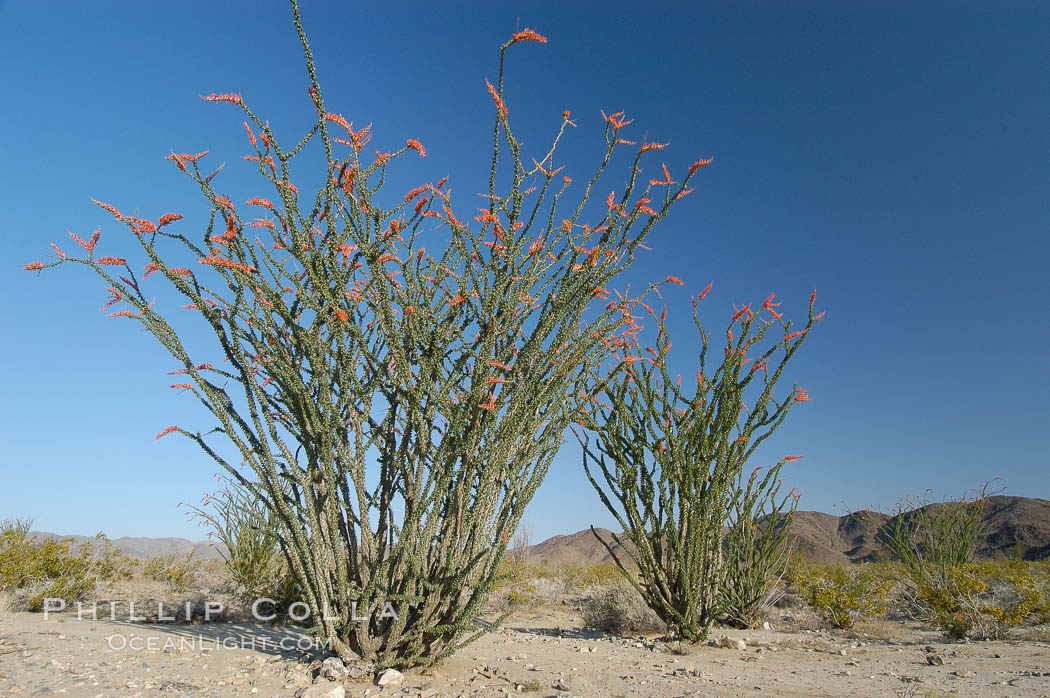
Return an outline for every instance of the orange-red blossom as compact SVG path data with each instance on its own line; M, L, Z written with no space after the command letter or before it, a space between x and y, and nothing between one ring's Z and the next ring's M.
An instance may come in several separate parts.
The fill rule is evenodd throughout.
M527 41L532 41L542 43L547 43L548 39L534 30L526 27L524 30L517 32L512 35L512 43Z
M166 428L157 434L154 438L156 440L161 438L173 432L178 430L178 425L173 425Z
M426 157L427 154L424 147L418 140L412 139L407 139L406 143L406 147L414 150L418 152L421 157Z
M498 111L502 116L506 116L509 113L502 98L493 85L486 79L485 82L489 93L496 105Z

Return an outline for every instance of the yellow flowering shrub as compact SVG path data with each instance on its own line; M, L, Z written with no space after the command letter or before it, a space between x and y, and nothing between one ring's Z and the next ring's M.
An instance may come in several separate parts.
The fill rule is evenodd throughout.
M1020 560L994 560L949 567L941 584L924 584L918 588L918 599L932 623L953 639L1001 639L1010 629L1020 625L1043 608L1043 596L1033 575L1031 565Z
M97 538L98 544L84 543L73 550L73 538L36 540L29 537L29 521L9 522L0 522L0 591L15 593L17 600L15 607L30 610L41 610L45 598L79 599L95 589L100 582L131 577L137 562L124 557L101 533Z
M894 585L885 572L884 567L866 564L837 565L833 564L798 564L792 567L790 580L806 601L824 621L836 628L849 629L858 621L886 612L887 599Z

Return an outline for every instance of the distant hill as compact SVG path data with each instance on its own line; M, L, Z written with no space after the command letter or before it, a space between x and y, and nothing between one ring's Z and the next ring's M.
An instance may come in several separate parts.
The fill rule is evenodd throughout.
M224 550L221 544L208 541L192 541L182 538L121 537L110 541L119 550L127 556L138 559L147 559L172 555L186 555L193 549L196 559L221 559L220 550ZM38 539L72 539L74 548L82 542L95 542L96 538L77 535L59 535L53 533L32 531L29 536Z
M589 528L569 535L559 535L527 548L527 559L532 562L543 563L555 565L564 564L590 565L613 561L607 550L597 539ZM596 531L607 541L612 542L612 531L598 527ZM621 560L627 562L628 556L623 554L620 546L614 545L614 549Z
M1007 496L993 496L988 499L984 512L986 531L978 553L984 557L1013 553L1020 544L1024 549L1026 559L1042 559L1050 556L1050 501L1034 498ZM879 549L867 527L860 525L852 515L839 516L813 511L796 512L792 533L798 536L797 548L813 561L839 562L872 560ZM608 552L594 536L589 528L569 535L559 535L527 548L528 558L531 562L553 564L597 564L613 561ZM173 554L184 555L193 549L199 559L220 559L221 544L205 541L192 541L182 538L141 538L123 537L111 541L117 548L130 557L145 559ZM31 536L39 538L73 538L76 543L95 540L84 536L64 536L43 532L31 532ZM868 511L874 524L880 527L891 519L888 515ZM611 531L598 528L598 532L607 540L611 540ZM620 555L622 561L628 562L628 555ZM618 546L613 547L619 553L622 549Z
M1026 559L1036 560L1050 556L1050 501L1034 498L1007 496L991 496L987 501L984 511L985 534L977 553L984 558L1013 552L1022 545ZM811 561L848 562L868 561L874 558L879 548L868 527L860 524L853 515L837 516L815 511L801 511L796 513L791 533L798 536L796 549L805 553ZM595 564L612 561L611 556L588 528L573 534L554 537L526 549L528 558L535 563L560 564ZM867 511L873 529L882 526L891 520L890 515ZM597 529L605 539L609 539L610 531ZM626 563L629 558L625 555L620 558Z

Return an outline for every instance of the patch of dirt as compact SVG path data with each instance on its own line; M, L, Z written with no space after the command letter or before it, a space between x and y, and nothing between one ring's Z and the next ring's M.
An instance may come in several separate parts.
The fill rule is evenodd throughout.
M713 630L712 639L744 640L747 649L669 646L652 637L624 638L582 630L579 616L566 609L524 610L432 671L408 671L403 684L381 688L369 680L345 681L346 696L497 696L516 694L539 696L731 696L754 695L801 696L922 696L933 690L939 695L980 696L1050 696L1050 643L1040 640L945 644L937 634L898 624L889 641L878 625L849 634L814 631L779 632L777 616L770 631ZM310 642L294 629L247 623L150 624L77 618L75 609L44 618L42 613L0 613L0 696L169 696L197 698L208 696L291 696L308 685L321 656L297 646Z

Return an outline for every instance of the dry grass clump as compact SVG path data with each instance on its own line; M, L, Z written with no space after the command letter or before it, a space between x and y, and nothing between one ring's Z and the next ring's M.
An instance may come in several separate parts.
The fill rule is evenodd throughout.
M501 573L489 596L489 604L502 611L546 605L575 605L584 601L588 596L605 587L622 579L622 574L613 562L594 565L552 564L533 565L526 562L524 556L508 555L501 563Z
M620 581L597 592L588 598L583 605L583 619L585 628L620 634L654 633L666 631L666 625L650 607L630 582Z

